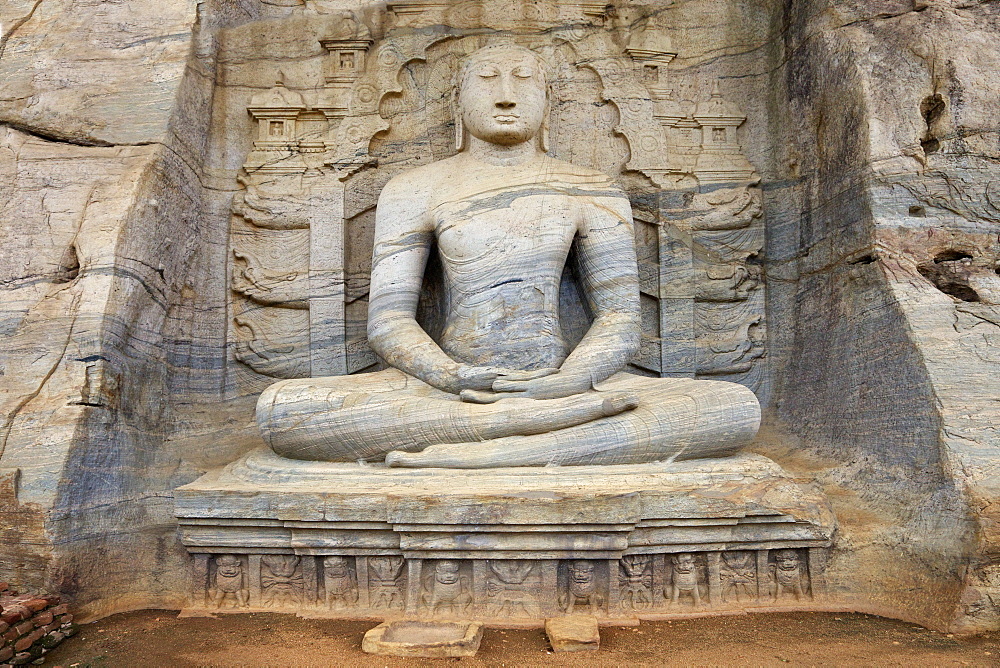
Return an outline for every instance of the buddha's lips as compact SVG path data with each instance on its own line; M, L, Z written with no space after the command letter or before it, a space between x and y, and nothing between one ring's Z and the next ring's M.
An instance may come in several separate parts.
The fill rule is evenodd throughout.
M497 121L501 123L510 123L514 122L519 119L519 115L495 115L494 118Z

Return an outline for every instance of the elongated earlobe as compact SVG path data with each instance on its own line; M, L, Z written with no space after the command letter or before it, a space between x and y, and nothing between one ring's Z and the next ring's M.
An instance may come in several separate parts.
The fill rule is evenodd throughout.
M552 93L551 85L546 85L546 99L545 108L541 125L539 129L539 145L542 152L548 153L551 145L550 138L550 117Z
M454 125L455 129L455 142L456 152L461 152L464 148L465 141L464 134L464 126L460 110L456 109Z
M542 152L547 153L550 147L550 142L549 115L547 110L546 112L539 130L539 145Z

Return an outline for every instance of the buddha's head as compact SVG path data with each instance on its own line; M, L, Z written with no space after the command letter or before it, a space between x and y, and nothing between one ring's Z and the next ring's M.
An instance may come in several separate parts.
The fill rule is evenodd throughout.
M538 137L542 151L547 150L546 144L548 104L548 88L545 64L541 57L526 48L510 45L484 47L469 55L462 64L458 78L458 105L456 121L457 146L460 151L464 147L466 131L477 138L490 143L508 146L519 144Z

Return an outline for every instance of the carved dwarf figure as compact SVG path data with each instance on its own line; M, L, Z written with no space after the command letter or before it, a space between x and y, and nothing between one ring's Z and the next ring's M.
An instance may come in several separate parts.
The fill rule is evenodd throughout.
M537 612L537 599L525 582L532 570L533 562L526 560L489 560L489 567L495 577L487 582L487 595L492 600L491 609L491 614L498 616L502 615L515 616L520 612L525 616L533 616L533 611Z
M598 614L605 602L603 597L599 591L595 570L595 566L592 562L581 560L576 560L569 563L568 568L568 579L567 590L559 605L567 614L572 613L577 605L589 606L591 614Z
M652 577L648 570L651 560L649 555L636 554L623 557L620 562L621 576L621 606L625 608L638 611L649 608L652 604L651 586L652 582Z
M370 586L371 608L376 609L404 608L404 603L400 585L400 580L404 561L402 557L396 556L381 556L379 557L369 557L368 562L370 577Z
M237 555L226 554L216 557L215 589L213 597L213 603L216 608L221 608L227 599L231 598L233 607L249 607L249 594L242 562Z
M390 466L474 468L558 465L627 464L733 455L754 437L761 413L755 394L739 384L705 380L641 377L624 371L640 347L641 329L638 269L630 201L607 175L548 156L546 140L550 104L547 68L541 57L526 48L500 44L479 49L464 61L457 76L456 155L397 175L381 190L376 213L368 319L368 343L389 368L362 375L284 380L266 389L258 400L256 418L263 438L277 454L291 458L334 461L383 460ZM581 291L594 317L585 336L573 347L563 335L559 311L561 280L572 250ZM430 253L435 252L442 268L444 328L436 340L415 319Z
M443 559L437 561L434 567L430 590L424 597L424 601L430 609L432 614L438 614L445 611L455 614L460 614L467 611L472 602L472 598L468 591L468 584L467 579L461 576L459 561Z
M800 555L795 549L783 549L775 551L775 564L771 566L772 576L772 599L776 601L784 596L793 595L796 601L801 600L805 597Z
M349 567L348 560L342 556L329 556L324 559L324 582L327 606L331 609L342 609L355 604L358 598L358 594L354 575Z
M264 555L261 560L261 584L262 598L264 605L271 607L279 607L284 605L299 606L303 603L304 579L300 569L300 557L293 555Z
M727 601L734 597L737 602L741 602L744 595L750 599L757 598L757 582L756 565L754 555L749 552L723 552L720 573L722 584L722 594L723 600Z
M690 595L696 608L701 606L701 593L698 578L698 568L693 554L687 553L682 553L671 556L672 570L670 604L678 604L681 594Z

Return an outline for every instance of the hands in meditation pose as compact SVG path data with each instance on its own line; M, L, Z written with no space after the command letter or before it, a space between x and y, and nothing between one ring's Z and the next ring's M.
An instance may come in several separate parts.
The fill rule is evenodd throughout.
M729 382L639 377L622 371L640 344L638 273L629 201L605 174L548 157L541 146L549 101L542 59L525 48L504 46L479 49L464 62L459 77L458 154L401 174L385 185L377 206L368 331L370 345L391 368L376 373L280 381L263 392L257 406L257 421L264 439L277 454L291 458L330 461L385 460L389 466L475 468L513 466L620 464L731 455L751 440L759 426L760 410L755 395L743 386ZM559 318L560 281L571 249L575 246L581 288L594 319L583 339L571 350L564 339ZM417 323L415 315L428 257L435 248L443 268L445 328L436 342Z

